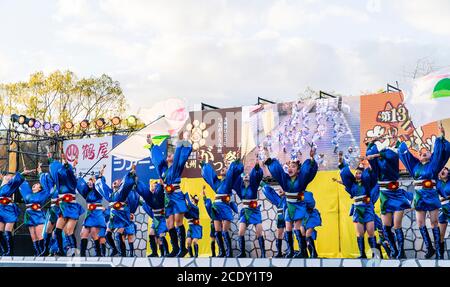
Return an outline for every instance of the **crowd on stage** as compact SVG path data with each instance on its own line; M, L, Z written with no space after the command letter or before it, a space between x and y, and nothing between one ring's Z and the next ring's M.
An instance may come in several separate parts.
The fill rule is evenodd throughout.
M182 172L192 151L191 143L183 140L179 142L173 153L167 152L159 145L151 145L149 149L159 180L141 181L134 165L129 173L108 185L104 176L105 165L96 176L88 179L76 176L76 160L71 164L62 153L60 162L49 155L48 171L44 172L41 164L35 169L1 176L0 199L0 256L14 256L13 232L21 211L12 196L19 191L26 205L23 222L29 229L35 256L87 256L88 241L92 240L96 256L135 256L134 240L137 229L133 217L140 205L153 220L149 233L150 257L199 257L198 241L203 237L202 225L210 224L211 257L247 257L245 235L247 229L255 226L259 257L266 257L265 239L262 226L261 201L263 196L275 206L277 212L274 217L266 220L276 220L276 251L274 258L319 258L320 253L315 244L318 235L315 229L323 223L312 192L307 187L314 179L319 168L315 146L311 145L309 158L302 162L300 158L291 157L286 163L270 156L270 147L263 147L264 154L250 170L244 172L244 165L240 158L217 172L211 163L202 161L201 165L202 177L215 193L214 198L207 198L204 185L202 192L203 202L210 219L207 223L200 221L199 196L183 192L180 185ZM380 251L383 247L390 258L406 259L402 221L405 211L414 208L417 222L425 244L426 258L443 259L445 248L444 242L450 208L450 187L446 165L450 156L450 144L445 138L445 131L440 124L441 136L437 138L432 151L422 150L416 158L406 144L398 140L395 147L379 147L377 138L368 139L366 155L359 158L356 170L351 169L349 159L336 145L336 155L341 178L332 180L343 185L353 201L350 211L355 227L360 258L366 258L365 235L374 256L382 256ZM403 164L414 179L415 192L411 193L401 188L399 182L399 161ZM238 213L238 244L239 254L233 255L231 224L235 218ZM317 124L337 115L328 113L318 107ZM80 217L85 214L79 243L74 233ZM276 182L276 186L263 181L264 165ZM306 121L301 108L294 106L296 112L293 121ZM26 179L26 175L37 173L40 181L30 186ZM335 127L337 140L345 130L345 126L338 123ZM428 213L431 223L432 241L425 222ZM374 205L380 199L381 214L375 214ZM302 132L299 137L291 142L302 146ZM86 199L82 206L77 200L77 193ZM239 198L239 206L233 198L235 193ZM279 141L284 145L289 143L283 139ZM298 251L294 246L294 239L298 244ZM104 200L108 202L107 208L103 204ZM170 243L166 240L167 233Z

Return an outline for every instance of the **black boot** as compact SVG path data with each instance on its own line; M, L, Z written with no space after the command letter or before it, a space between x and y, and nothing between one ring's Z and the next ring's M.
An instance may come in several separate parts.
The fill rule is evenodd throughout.
M112 257L116 256L118 254L118 250L116 246L115 242L113 238L113 235L111 231L108 231L106 235L106 241L108 244L111 250L111 252L109 256Z
M306 237L308 252L309 250L309 258L318 258L317 250L316 249L314 239L311 237Z
M94 244L95 254L96 257L102 257L102 254L100 240L98 239L96 240L94 240Z
M398 256L395 258L398 259L405 259L407 258L405 253L404 246L404 236L402 228L398 228L400 229L394 229L396 238L397 240L398 252Z
M259 258L266 258L265 244L265 240L263 236L260 236L258 239L259 245L261 252L261 257Z
M445 242L440 242L439 244L442 255L442 258L440 259L444 259L445 251Z
M186 247L186 232L184 224L179 227L177 227L177 230L179 238L179 251L176 256L176 257L181 258L185 257L187 255L188 251Z
M161 254L162 257L169 255L169 243L167 241L165 237L160 237L159 241L160 240L161 240L164 250L164 252L162 253ZM162 254L164 253L164 255Z
M39 244L38 241L33 241L34 256L37 257L39 256L40 252L39 248Z
M120 233L116 233L115 235L116 243L119 247L119 256L122 257L126 257L126 247L124 239L122 238L122 234Z
M4 232L2 231L0 231L0 256L3 256L4 252L5 254L6 248L6 242L4 236Z
M196 257L197 258L199 254L199 248L197 243L194 243L194 257Z
M56 228L55 229L55 235L57 243L58 249L57 253L55 254L58 256L65 256L64 248L63 243L62 229Z
M52 237L52 233L45 233L44 236L44 248L41 254L43 256L48 256L49 254L49 250L50 244Z
M425 227L420 227L419 230L423 238L423 240L427 249L425 256L426 259L430 259L435 253L435 250L432 245L430 236L429 235L427 228L424 226Z
M283 257L282 246L282 241L284 240L280 239L277 239L276 242L277 253L275 257L276 258L281 258Z
M233 252L232 248L231 239L230 235L228 231L222 231L225 245L226 257L230 258L231 257L233 256Z
M434 237L434 241L436 248L436 259L440 260L445 258L444 257L443 250L441 249L440 240L440 231L439 227L436 227L432 229L433 237Z
M360 254L360 256L356 259L363 259L367 258L365 252L365 243L363 235L362 237L357 237L357 241Z
M6 251L4 255L5 256L13 256L13 236L11 231L5 231L4 236L5 234L6 247Z
M300 249L298 253L293 257L295 258L306 258L308 257L307 253L306 240L305 236L302 235L300 230L294 230L294 233L298 242L299 247Z
M216 238L216 240L219 248L219 252L218 257L225 257L225 249L224 244L223 235L221 231L217 231L215 232Z
M191 244L190 247L189 245L187 249L188 249L189 256L192 258L194 257L192 246Z
M243 236L239 236L239 246L240 252L237 257L238 258L246 258L245 241L245 237Z
M293 235L293 231L287 231L286 234L286 239L288 247L288 251L286 255L285 254L285 258L293 258L294 256L294 252Z
M43 256L43 255L45 251L45 241L46 240L42 239L38 241L38 243L40 254L37 256Z
M178 238L177 232L175 228L173 228L169 230L170 239L172 246L172 251L166 256L169 257L176 257L179 251Z
M130 242L128 242L129 252L129 257L135 257L134 248L134 241Z
M397 248L393 232L392 231L392 227L390 226L383 226L383 232L384 236L388 242L389 244L391 253L389 254L390 258L394 259L398 257L399 253Z
M77 248L77 243L76 238L74 234L73 234L69 236L68 237L70 244L69 246L72 253L70 254L72 257L76 256Z
M216 249L215 242L213 239L210 244L211 248L212 257L216 257Z
M376 237L369 237L368 239L369 247L371 248L372 254L372 258L375 258L376 257L376 253L375 250L377 250L377 246Z
M106 245L105 243L101 243L100 245L101 247L101 256L104 257L106 256Z
M83 238L81 239L80 252L80 256L82 257L86 257L86 252L88 243L88 239L87 238Z
M151 250L151 254L147 257L158 257L157 249L156 236L154 235L149 235L149 242Z

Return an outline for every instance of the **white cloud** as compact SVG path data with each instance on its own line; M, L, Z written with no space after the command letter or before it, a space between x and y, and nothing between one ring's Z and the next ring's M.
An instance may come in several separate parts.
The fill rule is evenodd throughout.
M430 0L426 1L420 0L402 0L393 2L399 13L406 22L421 30L435 34L450 36L450 1L446 0Z
M69 17L85 17L89 15L90 15L89 2L89 0L57 0L56 4L57 8L57 13L53 16L55 20L60 21L60 22L64 20Z

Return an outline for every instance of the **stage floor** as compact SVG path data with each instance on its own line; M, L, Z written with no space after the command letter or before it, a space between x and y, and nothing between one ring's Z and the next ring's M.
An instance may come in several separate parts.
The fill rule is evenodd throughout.
M105 257L100 258L96 257L90 257L86 258L76 257L71 258L65 257L0 257L0 267L195 267L298 267L450 267L450 260L424 260L420 259L394 260L370 260L348 259L277 259L273 258L263 259L246 258L242 259L230 258L137 258Z

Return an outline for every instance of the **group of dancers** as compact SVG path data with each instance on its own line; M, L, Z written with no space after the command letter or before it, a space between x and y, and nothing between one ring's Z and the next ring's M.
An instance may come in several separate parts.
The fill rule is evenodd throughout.
M43 172L41 164L35 169L2 176L0 191L0 251L2 256L11 256L13 252L13 230L20 212L18 205L14 201L13 194L19 190L26 205L24 224L28 227L36 256L86 256L89 238L93 239L95 256L134 256L134 239L136 232L134 214L140 205L152 219L149 235L150 257L162 256L171 257L199 256L198 240L202 238L202 225L200 221L199 196L183 192L181 188L181 175L192 150L191 143L181 140L173 152L167 152L159 145L151 145L150 154L160 179L147 182L140 181L133 164L130 172L121 179L115 179L110 187L103 176L105 165L97 175L86 180L82 176L77 177L75 171L77 160L70 164L62 152L61 161L49 158L49 172ZM436 252L436 258L443 259L444 251L444 240L450 209L450 185L447 185L448 171L445 166L450 156L450 143L444 138L445 132L441 125L441 137L436 139L433 152L422 150L418 159L414 157L405 143L398 142L395 148L378 149L376 138L368 140L367 153L353 174L341 151L338 156L341 180L333 179L343 185L353 200L350 213L355 224L360 258L366 258L364 236L367 232L369 245L373 251L383 246L390 258L405 259L402 218L413 202L418 225L427 249L425 257L430 259ZM257 162L250 171L244 172L244 165L239 158L216 173L214 166L200 158L202 177L215 193L214 199L207 198L204 185L202 193L204 204L210 219L211 256L234 257L230 229L235 213L239 215L238 245L239 253L237 257L247 257L245 233L250 225L255 225L260 257L266 257L265 240L262 224L260 191L277 209L275 220L277 224L275 258L315 258L319 256L315 243L317 236L316 228L323 223L313 195L307 188L317 174L316 148L312 146L309 158L303 162L298 159L283 163L272 157L266 148L264 159ZM399 159L414 179L415 195L399 187ZM86 212L80 236L81 240L79 247L74 233L78 219ZM31 186L24 177L34 172L39 175L39 182ZM430 215L434 246L425 225L427 211ZM262 180L266 168L279 188ZM375 213L374 204L379 198L381 206L381 221ZM77 192L85 199L86 207L82 206L76 199ZM233 197L233 193L239 197L240 209ZM379 233L381 241L377 244L375 229ZM168 232L171 248L165 239ZM294 247L294 237L298 244L298 251ZM102 203L105 199L109 203L106 208ZM185 218L189 226L187 231L184 224ZM288 250L282 249L284 240Z

